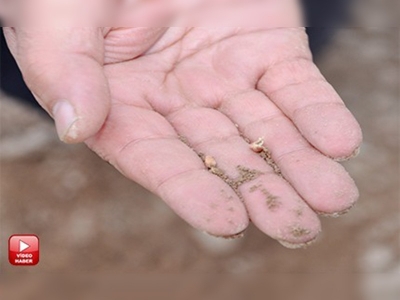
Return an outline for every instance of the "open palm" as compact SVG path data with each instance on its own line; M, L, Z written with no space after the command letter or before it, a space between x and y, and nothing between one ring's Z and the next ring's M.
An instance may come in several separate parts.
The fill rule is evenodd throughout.
M314 240L321 229L317 214L335 215L347 211L357 199L358 193L353 181L341 165L330 158L344 159L353 155L361 142L360 128L337 94L325 80L312 62L304 30L300 28L251 30L193 28L189 30L171 29L160 37L141 54L127 50L126 38L130 29L111 31L106 38L106 44L111 45L106 56L105 73L109 83L112 102L110 112L102 129L86 143L103 158L111 163L126 176L159 195L172 209L193 226L214 235L228 237L238 235L246 229L249 219L263 232L289 246L301 246ZM264 139L262 154L252 150L249 143ZM118 58L118 49L123 49L126 56Z

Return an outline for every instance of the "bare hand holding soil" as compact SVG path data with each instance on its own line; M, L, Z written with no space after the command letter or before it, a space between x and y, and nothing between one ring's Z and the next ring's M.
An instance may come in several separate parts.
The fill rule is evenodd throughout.
M142 28L103 29L96 38L103 48L88 62L86 56L76 52L62 73L79 75L66 78L48 89L48 80L59 79L55 73L50 76L33 76L30 85L39 97L59 98L59 86L67 95L80 89L85 89L85 96L92 99L92 103L74 107L75 123L68 130L73 129L74 134L64 136L66 141L75 142L83 139L91 148L125 175L163 198L173 210L194 227L213 235L227 237L239 235L247 228L250 219L260 230L289 247L301 247L314 241L321 229L318 214L335 215L343 213L353 206L358 197L358 191L353 181L341 165L333 160L351 157L357 150L361 142L361 131L356 121L334 90L325 80L313 63L303 28L262 29L212 28L170 28L166 31ZM94 112L104 114L104 123L92 123L88 125L96 134L87 139L80 131L92 107ZM100 113L96 101L107 100L92 98L101 89L103 98L110 94L111 105L102 106ZM28 34L16 31L16 39L22 35L27 39ZM59 60L58 54L53 52L52 59ZM146 41L146 48L137 48ZM36 92L46 86L46 91ZM15 33L8 32L9 37Z
M330 85L325 81L311 61L303 29L288 29L234 32L217 33L194 28L190 32L176 31L173 45L158 49L135 59L105 67L113 100L112 108L104 127L96 136L88 141L89 146L117 167L123 174L161 196L179 215L195 227L217 236L234 236L240 234L247 226L249 218L265 233L289 246L302 246L314 240L321 228L316 212L327 214L341 213L353 205L359 195L354 183L342 166L330 158L351 156L360 144L361 134L358 125ZM262 147L269 151L253 152L249 143L263 137Z

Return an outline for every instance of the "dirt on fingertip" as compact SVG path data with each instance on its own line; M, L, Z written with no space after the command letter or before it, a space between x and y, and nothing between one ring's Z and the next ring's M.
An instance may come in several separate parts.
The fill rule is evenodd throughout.
M299 227L295 227L291 230L291 234L295 237L298 238L309 235L311 232L310 230L305 228Z

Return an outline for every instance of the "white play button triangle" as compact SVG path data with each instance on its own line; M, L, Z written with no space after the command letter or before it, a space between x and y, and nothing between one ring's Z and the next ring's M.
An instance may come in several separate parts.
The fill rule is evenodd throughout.
M21 240L19 242L19 252L22 252L30 247L30 245L26 243Z

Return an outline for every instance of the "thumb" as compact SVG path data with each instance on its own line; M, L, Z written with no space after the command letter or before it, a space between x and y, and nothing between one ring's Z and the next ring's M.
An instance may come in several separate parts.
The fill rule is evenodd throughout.
M55 120L58 134L61 140L68 143L74 143L81 142L97 133L102 126L109 111L110 103L110 95L107 80L103 71L104 48L103 41L103 29L98 27L46 26L22 26L24 27L5 28L5 34L11 49L17 61L26 82L28 86L40 104Z

